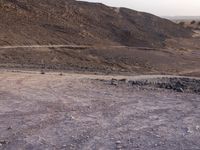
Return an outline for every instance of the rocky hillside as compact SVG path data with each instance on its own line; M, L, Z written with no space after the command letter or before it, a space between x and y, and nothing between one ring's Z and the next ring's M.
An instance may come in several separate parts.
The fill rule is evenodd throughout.
M97 3L90 3L71 0L0 0L0 45L18 45L41 44L65 44L98 45L118 45L139 46L158 47L163 46L163 42L166 38L175 37L187 37L191 35L191 31L169 21L150 14L139 12L124 8L113 8Z

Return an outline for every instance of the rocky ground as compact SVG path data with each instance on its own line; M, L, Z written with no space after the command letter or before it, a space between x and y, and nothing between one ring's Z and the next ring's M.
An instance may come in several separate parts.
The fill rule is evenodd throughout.
M199 78L183 78L168 76L141 76L137 77L131 76L113 76L91 75L50 73L42 74L35 72L9 72L1 71L0 78L0 149L16 150L17 149L42 149L88 149L112 149L165 150L200 150L200 109L200 94L194 90L199 90ZM195 84L196 88L191 90L189 87ZM172 86L170 89L166 88L166 84ZM182 88L181 91L173 88ZM165 82L164 86L160 85Z
M39 48L35 47L15 48L0 48L0 68L20 69L27 69L31 70L34 69L39 70L43 69L44 70L59 71L61 70L66 71L91 72L95 73L112 74L162 74L181 75L196 76L200 77L200 64L199 62L200 58L200 54L199 47L200 49L199 38L188 40L190 39L172 39L167 42L168 47L163 49L157 48L124 47L106 46L101 46L83 47L75 48L71 47L53 48L45 47Z
M163 47L165 39L175 37L191 37L192 31L174 23L166 19L161 18L151 14L135 11L130 9L109 7L98 3L91 3L73 0L47 0L43 1L39 0L1 0L0 3L0 46L15 45L33 45L37 44L41 45L56 44L66 44L89 45L121 45L134 46L157 47Z

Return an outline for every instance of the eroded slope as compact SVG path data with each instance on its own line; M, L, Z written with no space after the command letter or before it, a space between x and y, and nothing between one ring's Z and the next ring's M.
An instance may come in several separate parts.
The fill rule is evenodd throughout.
M189 29L185 29L181 26L164 19L145 13L135 11L124 8L114 8L108 7L102 4L90 3L71 0L28 0L2 0L0 3L0 33L1 31L0 40L0 45L12 45L51 44L70 44L68 43L91 45L99 44L110 45L148 46L149 47L162 46L164 45L163 41L167 38L174 37L187 37L191 35L191 31Z

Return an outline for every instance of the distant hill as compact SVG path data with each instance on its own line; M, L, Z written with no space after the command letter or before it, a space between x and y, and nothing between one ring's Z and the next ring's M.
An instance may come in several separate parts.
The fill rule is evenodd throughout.
M114 8L106 6L102 4L85 2L70 0L1 0L0 3L0 45L19 45L42 44L62 44L103 45L119 45L138 46L159 47L163 46L163 42L166 38L175 37L186 37L191 36L191 30L187 29L168 20L146 13L139 12L124 8Z
M165 16L164 18L171 20L200 20L200 16Z
M187 17L181 16L177 16L173 17L165 17L176 23L182 25L182 26L192 28L190 29L200 30L200 16L185 16Z

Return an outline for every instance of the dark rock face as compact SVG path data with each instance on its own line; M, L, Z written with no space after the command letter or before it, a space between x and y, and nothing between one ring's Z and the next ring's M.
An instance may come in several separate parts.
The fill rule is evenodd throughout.
M187 37L191 35L191 31L169 21L150 14L139 12L124 8L113 8L97 3L90 3L71 0L18 0L0 0L0 31L1 35L0 40L0 45L25 44L74 44L91 45L96 44L119 45L153 47L160 47L164 46L163 42L166 38L175 37Z

